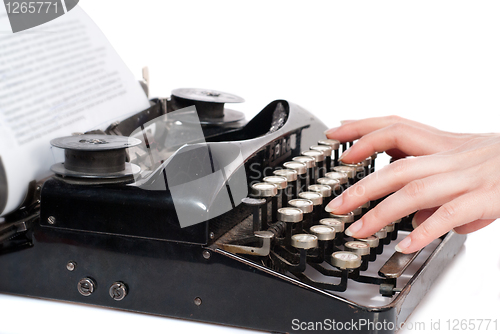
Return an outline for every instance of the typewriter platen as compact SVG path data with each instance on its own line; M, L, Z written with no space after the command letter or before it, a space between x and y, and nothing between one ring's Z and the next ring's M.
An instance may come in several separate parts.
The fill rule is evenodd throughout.
M303 108L283 100L272 102L250 121L245 123L242 113L224 107L227 102L243 102L239 97L214 90L175 90L169 99L151 99L151 108L98 132L54 140L52 144L65 150L65 163L53 166L55 175L38 186L34 184L22 208L0 225L0 292L90 304L126 310L276 332L302 332L307 330L293 319L323 324L325 331L336 324L357 323L360 332L392 333L407 319L446 264L460 249L466 237L450 232L418 253L407 255L394 252L394 245L412 230L410 216L393 223L366 240L352 240L342 231L377 203L369 203L346 215L334 216L323 211L327 202L375 169L376 155L357 165L341 165L337 157L351 144L325 140L322 134L327 127ZM31 278L44 276L34 285Z

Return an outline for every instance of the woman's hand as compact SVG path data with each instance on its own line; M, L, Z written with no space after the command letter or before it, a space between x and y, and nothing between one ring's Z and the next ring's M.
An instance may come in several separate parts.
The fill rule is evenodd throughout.
M346 230L346 234L356 237L367 237L391 222L417 211L413 219L414 231L396 246L396 250L406 253L414 253L453 228L458 233L469 233L484 227L500 217L500 134L458 134L441 131L429 126L395 116L343 122L342 126L326 131L326 137L344 142L359 139L352 147L342 154L341 160L347 163L353 163L361 161L375 153L385 151L392 156L399 158L415 156L399 160L364 178L328 204L326 211L340 214L349 212L367 202L391 194Z

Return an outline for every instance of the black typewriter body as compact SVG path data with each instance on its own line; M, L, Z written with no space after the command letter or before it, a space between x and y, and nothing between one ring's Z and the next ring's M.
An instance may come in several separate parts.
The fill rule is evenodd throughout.
M465 237L450 232L418 255L402 276L394 278L379 276L378 271L394 252L397 235L384 246L385 254L369 264L375 268L375 274L368 274L355 270L336 270L328 264L319 269L315 251L303 252L308 269L296 270L302 255L293 251L278 252L279 242L273 239L271 255L261 256L230 251L222 245L232 243L237 247L245 246L257 249L262 246L252 234L252 208L233 195L232 209L218 216L188 227L181 227L168 185L165 190L157 191L121 184L93 184L70 182L62 177L51 177L35 192L35 199L3 224L0 247L0 292L32 297L88 304L123 310L282 333L308 332L310 323L322 324L319 332L328 332L329 323L366 323L365 327L353 328L353 332L374 333L393 333L409 316L442 270L461 248ZM203 126L206 143L194 143L183 147L193 149L198 145L229 152L236 146L243 162L238 168L232 169L223 184L206 184L215 197L227 191L232 176L245 171L247 185L265 176L272 175L272 171L316 144L327 127L308 111L287 101L273 101L248 123L238 122L230 126ZM159 101L153 101L152 109L135 117L133 126L124 121L119 134L129 135L138 123L144 123L159 115L168 114L168 108ZM369 285L375 292L374 303L362 301L348 292ZM174 159L160 164L143 182L151 184L163 181L164 171ZM399 222L399 233L404 236L411 231L411 218ZM211 157L187 154L188 164L194 166ZM338 272L325 280L326 284L318 282L318 272ZM273 213L269 211L268 228L274 226ZM187 204L197 201L194 194L186 199ZM266 213L273 208L270 202L266 204ZM280 264L275 262L287 254L287 258Z

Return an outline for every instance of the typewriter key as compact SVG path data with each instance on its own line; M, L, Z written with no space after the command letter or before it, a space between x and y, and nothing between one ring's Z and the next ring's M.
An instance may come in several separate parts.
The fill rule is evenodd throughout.
M340 142L338 140L330 139L324 139L318 141L318 145L326 145L331 147L334 152L334 155L333 160L334 166L337 166L338 165L339 153Z
M372 235L365 238L356 238L355 240L359 241L364 242L370 247L370 256L369 261L375 261L376 257L376 252L377 248L379 245L379 239L375 236Z
M301 154L305 156L309 156L315 159L316 165L313 169L312 177L310 181L311 183L315 183L315 181L319 176L319 171L323 169L324 167L325 156L323 152L315 150L306 150L308 151L303 151Z
M301 229L306 229L313 225L313 220L313 213L312 215L314 205L312 201L305 199L293 199L288 202L289 206L300 208L303 212L303 225Z
M370 251L370 247L367 243L360 241L347 241L344 245L346 251L348 251L352 252L361 256L369 255Z
M252 198L248 197L242 199L242 203L246 204L248 206L252 209L253 229L254 232L268 227L262 225L262 222L261 215L264 216L264 212L267 208L267 202L265 199L259 198ZM267 219L266 221L266 225L267 225Z
M356 182L360 180L367 175L365 172L365 167L363 162L354 164L351 164L340 162L340 166L345 166L354 168L355 170L354 182Z
M297 172L298 176L296 191L293 195L293 196L297 197L299 192L302 191L299 189L304 188L304 190L306 186L307 172L307 167L305 163L297 161L291 161L283 163L285 164L282 165L287 169L295 170Z
M298 175L297 171L290 169L279 169L274 171L273 170L273 174L277 176L282 176L286 178L288 182L288 186L285 190L287 198L287 200L291 200L293 198L293 194L297 193L297 183Z
M373 235L379 238L379 244L377 248L377 254L381 254L383 251L383 247L385 243L386 245L386 239L389 239L389 243L390 242L390 238L388 238L388 235L387 230L385 227L375 233Z
M314 172L314 168L316 165L315 159L313 157L305 156L298 156L293 158L292 159L292 160L297 162L301 162L305 164L308 171L306 175L306 180L305 182L301 182L301 188L299 192L305 190L312 183L311 180L312 176Z
M310 228L310 233L314 235L321 241L326 241L333 240L335 237L335 230L331 227L321 224L323 225L315 225L311 227Z
M296 234L292 236L292 238L291 245L296 248L299 249L305 249L305 250L318 247L318 239L315 235L309 234Z
M348 166L342 165L341 166L337 166L333 168L333 171L338 172L342 172L346 174L347 174L348 179L347 188L355 183L356 173L356 168Z
M319 220L321 218L319 215L322 215L325 207L331 197L332 193L332 189L330 186L321 184L313 184L308 187L309 192L310 191L317 192L321 194L323 198L323 202L321 206L321 211L320 209L319 213L320 214L315 218Z
M392 233L391 239L394 240L396 240L398 236L399 227L402 220L403 219L399 219L395 221L394 222L394 231Z
M359 268L361 265L361 257L357 254L351 252L345 251L340 251L333 253L331 257L331 264L336 267L342 270Z
M325 173L330 171L331 167L331 161L332 149L330 146L324 145L314 145L310 147L311 150L315 150L319 151L323 153L325 157L324 166L322 169L318 170L318 177L324 177Z
M329 186L332 190L331 195L329 199L333 199L335 197L339 194L340 194L340 181L338 180L333 179L325 177L322 178L318 178L316 183Z
M366 204L361 205L361 207L363 210L363 214L369 211L370 209L371 202L369 201L365 203Z
M348 186L348 177L347 173L343 172L334 171L325 174L325 177L339 181L339 189L336 191L334 191L336 197L337 196L341 194Z
M287 201L287 197L285 193L287 188L288 183L286 178L282 176L273 176L263 177L263 181L268 183L275 184L278 188L278 197L281 198L281 206L285 208Z
M377 155L379 154L375 153L369 158L371 158L370 173L374 173L375 171L375 161L377 157Z
M288 207L278 209L278 220L282 222L286 223L285 242L286 247L291 245L291 240L293 228L293 225L302 221L303 219L303 211L297 208Z
M344 222L341 221L333 218L325 218L318 221L323 225L328 226L334 229L336 233L340 233L344 231Z
M346 224L350 224L350 223L354 222L354 216L353 212L350 212L346 214L336 214L330 213L330 218L333 218L342 221Z
M308 191L307 192L303 192L299 193L299 198L307 199L312 201L314 206L313 209L313 217L318 217L321 213L321 209L323 202L323 197L320 193L316 192Z
M251 185L250 190L250 195L253 197L262 198L266 198L266 205L261 206L261 227L264 229L268 227L268 206L267 202L271 197L272 203L272 209L274 213L277 208L277 200L276 196L278 191L278 187L274 184L264 182L254 183L256 184ZM275 219L275 214L273 214L273 222Z

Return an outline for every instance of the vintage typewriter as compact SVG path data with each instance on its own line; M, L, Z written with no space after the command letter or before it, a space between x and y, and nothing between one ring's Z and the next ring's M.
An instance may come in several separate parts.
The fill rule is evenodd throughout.
M247 123L242 113L225 107L226 103L243 101L237 96L209 90L178 89L168 99L152 99L150 108L103 130L53 140L51 144L64 150L65 162L51 167L55 175L37 184L33 183L23 207L7 217L0 227L0 292L103 306L112 308L274 332L305 332L304 323L322 323L318 331L343 330L338 326L354 322L361 326L351 330L368 333L392 333L407 319L442 270L463 244L465 237L451 232L415 254L405 255L394 251L394 246L412 230L411 217L406 217L387 226L369 238L356 240L344 235L345 228L377 203L368 203L346 215L332 215L323 210L327 202L375 170L376 155L358 164L346 165L339 162L339 154L352 144L326 140L322 134L328 128L312 114L291 102L280 100L272 102Z

